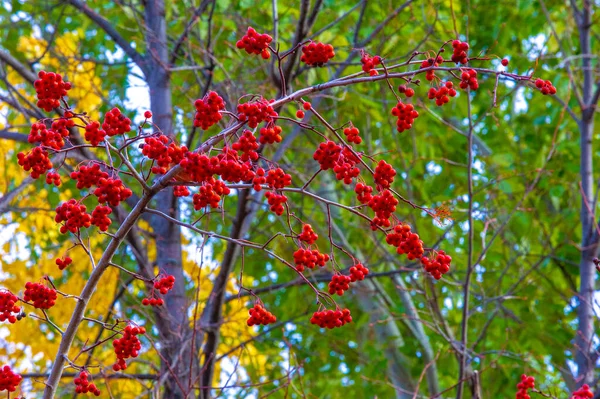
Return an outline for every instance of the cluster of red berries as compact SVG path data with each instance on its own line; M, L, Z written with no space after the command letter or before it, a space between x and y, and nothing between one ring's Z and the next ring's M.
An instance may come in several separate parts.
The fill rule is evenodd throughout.
M145 144L142 145L142 154L156 162L156 166L152 167L151 171L156 174L165 174L169 166L180 162L188 152L188 148L185 146L179 146L172 142L167 146L169 139L167 136L161 134L157 137L149 137L145 138Z
M153 306L158 307L163 305L164 304L164 300L162 298L152 297L147 297L149 298L144 298L142 301L142 305L145 306Z
M353 126L344 129L343 132L347 139L349 143L359 144L362 142L362 138L359 136L360 132L359 129Z
M381 57L377 55L372 57L363 50L361 52L361 56L362 70L370 74L370 76L374 76L379 73L374 69L377 65L381 64Z
M360 263L359 263L349 268L351 282L362 281L369 273L369 269Z
M303 110L299 110L296 112L296 116L299 120L300 119L304 118L305 114ZM306 110L310 110L312 106L310 102L304 102L303 105L303 109Z
M477 90L479 86L477 78L477 71L472 69L469 69L462 72L461 77L460 87L461 89L465 89L469 88L472 90Z
M106 136L106 132L100 128L101 126L98 121L93 121L86 125L85 128L84 138L88 141L94 146L96 146L103 141Z
M556 89L549 80L545 81L541 79L537 79L535 82L535 86L539 89L543 95L552 95L556 94Z
M55 150L59 150L65 145L63 137L60 132L58 132L52 129L49 130L44 123L39 122L32 124L28 138L28 143L37 143L38 141L42 145L51 148ZM67 132L67 137L68 135L68 129Z
M233 183L238 183L238 182L251 180L254 176L254 172L252 170L252 164L249 162L241 162L237 152L228 147L224 147L219 155L211 159L212 167L212 172L218 175L220 175L223 180Z
M324 254L315 249L311 250L309 249L299 248L293 255L297 271L302 272L307 268L313 269L316 266L324 267L326 263L330 258L328 254Z
M342 149L342 147L332 141L328 141L321 143L313 155L313 159L320 163L321 170L333 169L336 174L336 179L342 181L346 184L350 184L354 178L355 178L359 175L360 171L356 165L357 165L360 160L347 146Z
M229 194L230 190L222 180L218 180L211 177L200 186L198 193L193 195L193 206L195 210L199 210L207 206L214 208L218 207L222 197Z
M185 172L185 177L192 181L199 182L205 181L212 177L214 167L211 163L211 159L207 155L194 152L187 152L179 164Z
M466 42L462 42L459 40L455 40L452 42L453 52L451 58L452 62L465 64L469 62L468 61L467 52L469 48L469 44Z
M104 123L102 124L102 128L108 136L113 136L123 134L129 132L131 129L131 120L122 114L119 108L116 107L106 113Z
M40 71L38 74L38 78L34 83L34 87L36 91L38 100L36 105L47 112L49 112L61 105L59 101L62 97L67 95L67 91L71 89L71 83L67 82L64 82L61 75L51 72Z
M60 176L57 172L48 172L45 180L47 185L48 184L53 184L58 187L59 186L61 185L61 181Z
M263 59L270 59L270 52L268 51L268 47L272 40L271 36L267 34L258 34L254 28L249 27L246 34L236 43L236 47L240 49L244 49L248 54L260 54Z
M429 273L433 277L438 281L443 275L449 271L452 258L444 252L445 251L440 250L435 258L431 259L425 256L421 258L421 262L424 267L425 271Z
M429 99L435 100L437 106L441 106L449 102L449 97L455 97L457 93L453 86L453 82L448 81L437 89L433 87L429 89L428 96Z
M20 308L16 305L18 302L18 297L9 291L5 290L0 290L0 322L3 322L7 320L11 323L15 323L17 320L16 315L20 314Z
M137 336L137 335L146 333L145 327L136 327L129 325L123 330L123 337L114 340L113 343L114 351L118 360L113 366L113 371L125 370L127 366L125 359L137 357L141 348L141 343Z
M383 160L380 160L374 171L374 179L377 185L385 189L389 188L393 182L396 175L396 172L392 166Z
M394 232L387 234L386 239L387 243L397 248L397 253L401 255L406 253L409 260L420 259L424 254L423 244L418 234L411 232L411 226L404 224L400 224L394 227Z
M34 179L38 178L49 170L53 167L52 163L49 158L47 151L40 147L36 147L26 155L23 153L18 153L17 155L18 163L25 171L30 172L30 176Z
M326 328L331 329L342 326L348 323L352 322L351 314L349 309L345 309L341 310L334 310L318 311L314 313L310 320L311 324L315 324L322 328Z
M371 229L375 231L378 226L387 227L391 226L390 218L395 211L398 201L387 188L379 194L372 197L368 204L369 207L374 211L376 215L371 222Z
M405 104L400 100L397 105L391 110L391 114L397 117L398 119L396 124L398 132L402 132L411 128L413 124L415 119L420 115L414 108L413 104Z
M94 383L90 383L88 379L89 375L86 371L81 371L78 377L74 378L75 390L76 394L87 393L91 393L95 396L100 396L101 392Z
M570 399L590 399L594 397L593 393L590 389L589 385L585 384L581 387L581 388L574 392L573 393Z
M213 91L209 91L202 99L197 99L194 104L196 111L194 119L194 126L206 130L215 124L219 122L222 118L220 111L225 109L225 104L223 98Z
M255 304L253 308L249 309L249 313L250 317L247 321L247 326L262 325L266 325L274 323L277 320L275 316L264 308L264 307L259 304Z
M187 186L174 186L173 189L173 193L175 197L186 197L190 195L190 192Z
M112 222L108 215L112 213L112 209L108 206L99 205L92 211L91 218L91 223L99 228L99 230L104 232L108 230L109 227Z
M238 140L238 141L232 144L232 149L236 151L241 151L242 153L240 157L242 161L254 161L258 160L259 154L255 151L260 147L253 133L249 130L245 130Z
M338 163L340 156L342 148L341 146L332 141L325 141L327 142L320 143L319 146L313 155L313 159L319 162L321 170L325 171L326 170L331 169Z
M301 61L305 63L309 66L315 66L320 67L322 66L335 56L334 49L332 45L319 42L312 42L307 44L302 47L302 52Z
M351 281L351 277L339 274L334 274L328 286L328 290L331 295L336 294L341 296L349 289L349 285Z
M436 59L432 58L427 58L429 59L423 61L421 65L421 68L428 68L432 66L437 67L444 61L442 56L437 56L437 58ZM429 81L433 81L435 77L435 69L431 69L426 72L426 79Z
M72 180L73 179L77 181L76 185L78 189L89 188L93 186L98 185L100 179L106 179L109 175L105 172L100 170L100 164L95 163L90 166L82 165L77 171L73 171L70 176Z
M114 207L118 206L121 201L124 201L132 195L132 190L125 187L120 179L116 178L100 178L97 184L98 186L93 193L98 197L98 203L107 203Z
M55 262L59 269L59 270L63 270L72 263L72 260L69 256L62 258L57 258Z
M318 235L315 233L310 224L304 224L302 230L302 232L298 237L299 240L305 242L309 245L312 245L318 239Z
M22 380L22 376L12 371L11 367L5 364L0 370L0 392L4 391L13 392L15 391Z
M91 216L86 213L86 206L71 198L70 200L58 206L56 209L55 223L65 222L65 224L60 227L60 233L65 234L68 230L72 233L76 233L83 227L87 228L91 226Z
M54 306L57 298L57 292L53 289L45 286L45 285L38 283L27 282L25 285L25 289L23 299L26 302L33 302L33 307L40 309L49 309Z
M524 374L521 377L521 381L517 384L517 388L516 399L530 399L530 395L528 394L528 390L535 388L535 378Z
M410 88L409 88L405 85L401 85L398 87L398 91L402 94L405 94L407 98L413 97L415 93L414 89Z
M237 106L238 118L242 122L247 122L250 128L256 128L258 124L264 121L268 123L272 122L278 115L267 100L261 98L261 99L257 101L240 104Z
M259 167L256 171L254 177L252 181L253 187L255 191L259 191L262 189L262 185L266 183L265 171L264 169Z
M261 144L267 144L280 143L282 140L281 131L282 133L282 127L271 124L270 126L264 127L260 129L260 136L259 140Z
M373 196L372 197L373 188L369 186L362 183L357 183L354 190L357 195L357 198L360 203L364 204L368 204L371 200Z
M269 171L266 177L266 182L271 189L282 189L287 186L291 185L291 175L284 172L281 168L277 168Z
M287 202L287 197L282 194L278 194L274 192L269 191L264 195L267 199L271 211L272 211L279 216L283 215L284 208L283 204Z
M175 281L175 277L172 275L163 275L159 280L154 283L154 288L159 291L162 295L166 295L174 286Z

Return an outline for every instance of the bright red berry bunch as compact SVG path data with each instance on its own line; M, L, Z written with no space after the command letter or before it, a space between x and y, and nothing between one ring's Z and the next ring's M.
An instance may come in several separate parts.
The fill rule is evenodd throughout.
M302 232L298 237L299 240L305 242L309 245L312 245L318 239L318 235L315 233L310 224L304 224L302 230Z
M352 322L351 311L347 309L339 310L332 311L334 310L319 311L315 312L310 320L311 324L315 324L322 328L326 328L331 329L342 326L348 323Z
M104 232L108 230L109 227L112 222L108 215L112 213L112 209L108 206L99 205L92 211L91 218L91 224L97 226L99 230Z
M350 268L349 270L350 274L350 280L351 282L362 281L369 273L369 269L360 263L358 263Z
M451 60L456 63L460 63L464 64L468 63L467 51L469 50L469 44L466 42L462 42L459 40L455 40L452 42L453 52Z
M421 262L424 267L425 271L432 275L438 281L442 276L444 274L448 272L450 268L450 264L452 259L449 255L446 255L444 251L440 250L436 256L436 257L431 259L425 256L421 258Z
M100 128L100 123L97 121L93 121L85 126L84 138L94 146L96 146L103 141L106 136L106 132Z
M67 82L64 82L61 75L51 72L40 71L38 74L38 78L34 83L34 87L36 91L38 100L36 105L47 112L49 112L60 106L60 100L62 97L67 95L67 91L71 89L71 83Z
M313 159L317 161L320 164L321 170L326 171L324 170L333 169L338 162L341 154L342 148L341 146L332 141L325 141L327 142L320 143L319 146L313 155Z
M211 177L200 186L198 193L193 195L193 206L195 210L199 210L207 206L214 208L218 207L222 197L229 194L230 190L222 180L218 180Z
M319 42L312 42L307 44L302 47L302 52L301 61L305 63L309 66L313 66L320 67L322 66L335 56L334 49L332 45Z
M102 128L108 136L113 136L126 133L131 130L131 120L122 114L119 108L116 107L106 113Z
M372 57L364 51L361 51L361 62L363 71L369 73L372 77L379 73L374 69L376 66L381 64L381 57L377 55Z
M72 263L72 260L69 256L62 258L57 258L55 262L60 270L63 270Z
M271 189L282 189L287 186L291 185L291 175L285 173L281 168L277 168L269 171L266 178L266 182Z
M196 111L194 122L194 126L206 130L220 121L222 118L220 111L225 109L225 104L223 98L213 91L209 91L202 99L197 99L194 104Z
M144 327L136 327L129 325L124 329L122 337L113 341L114 351L118 360L113 366L113 371L125 370L127 366L125 359L137 357L141 348L141 343L136 335L145 334L146 331Z
M262 185L267 183L266 182L265 171L263 168L258 168L255 173L255 176L252 181L253 187L255 191L259 191L262 189Z
M173 188L173 192L175 197L186 197L190 195L190 191L187 186L174 186Z
M395 211L398 201L387 188L379 194L372 197L368 204L369 207L375 212L376 216L371 223L372 230L376 230L377 226L388 227L391 225L390 218Z
M149 137L145 138L145 143L142 147L142 153L150 159L156 161L156 165L151 168L152 173L159 174L165 174L170 165L179 163L185 156L188 152L188 148L185 146L178 146L176 143L172 142L167 146L169 139L167 136L161 134L157 137Z
M59 186L61 185L61 181L60 176L57 172L48 172L45 180L47 185L48 184L53 184L58 187Z
M162 295L166 295L174 286L175 281L175 277L172 275L163 275L159 280L154 283L154 288L159 291Z
M349 143L359 144L362 142L362 138L359 136L360 132L359 129L353 126L344 129L343 132L347 139Z
M27 282L25 285L25 289L23 299L26 302L32 302L34 307L40 309L49 309L54 306L57 298L57 292L53 289L45 286L45 285L38 283Z
M89 375L86 371L81 371L78 377L74 378L75 390L76 394L87 393L91 393L96 396L100 396L101 392L94 383L90 383L88 379Z
M78 189L89 188L93 186L98 185L100 179L106 179L109 175L105 172L100 170L100 164L95 163L90 166L82 165L77 171L73 171L70 176L72 180L73 179L77 181L76 185Z
M472 69L468 69L464 71L463 71L461 75L461 77L460 88L465 89L469 88L472 90L477 90L479 86L478 84L477 75L477 71Z
M252 170L252 164L249 162L242 162L238 156L237 152L228 147L224 147L219 155L210 160L213 164L213 172L221 176L222 179L229 182L234 183L251 180L254 176L254 172Z
M397 248L397 253L401 255L406 253L409 260L420 259L423 255L424 251L423 247L423 243L418 235L418 234L411 232L410 226L405 224L400 224L394 227L394 232L387 234L386 239L387 243Z
M240 49L244 49L248 54L260 54L263 59L270 59L270 53L268 50L268 46L272 41L272 37L267 34L258 34L254 28L249 27L246 34L236 43L236 47Z
M574 392L573 393L570 399L590 399L594 397L594 395L590 388L587 384L584 384L581 388Z
M341 296L349 289L349 285L351 281L351 277L339 274L334 274L332 279L329 283L328 288L329 293L333 295L334 294Z
M53 165L48 156L48 152L40 147L36 147L27 154L21 153L17 154L18 163L25 171L30 172L30 176L34 179L38 178L49 170L52 169Z
M270 102L264 99L260 99L260 100L237 105L238 117L241 122L247 122L250 128L256 128L259 123L263 122L271 123L279 115L274 110L270 104Z
M374 171L374 178L377 185L385 189L389 188L392 183L393 183L396 172L392 166L383 160L380 160Z
M16 315L20 314L20 308L16 305L18 302L18 297L9 291L5 290L0 290L0 322L3 322L7 320L11 323L15 323L17 320Z
M396 124L398 132L402 132L411 128L415 120L419 115L412 104L405 104L401 101L392 109L391 114L397 117L398 119Z
M214 166L211 162L210 158L204 154L200 154L195 152L187 152L184 157L178 164L183 168L186 176L192 181L199 182L205 181L212 177L214 173L213 170Z
M162 298L152 297L147 297L149 298L144 298L142 301L142 305L145 306L153 306L158 307L163 305L164 304L164 300Z
M414 89L410 88L409 88L405 85L401 85L398 87L398 91L401 93L406 95L406 97L411 97L415 95Z
M15 391L22 380L22 376L14 372L13 371L10 366L6 365L0 368L0 392L4 391L13 392Z
M100 178L97 184L98 186L93 193L98 197L98 203L107 203L114 207L118 206L121 201L124 201L132 195L132 191L128 188L124 187L123 182L117 178Z
M274 323L276 321L276 317L259 304L255 304L253 308L249 309L249 313L250 317L247 321L247 326L262 325L266 325Z
M524 374L521 377L521 382L517 383L517 388L516 399L530 399L530 395L528 394L528 390L535 388L535 378Z
M541 79L537 79L535 82L535 86L539 89L543 95L552 95L556 94L556 89L549 80L545 81Z
M39 122L32 124L28 138L28 143L40 143L44 146L49 147L55 150L60 150L64 146L64 142L63 137L60 133L56 131L51 129L49 130L44 123ZM68 130L67 133L68 136Z
M368 204L371 200L373 198L372 194L373 190L373 188L369 186L362 183L357 183L354 190L357 195L357 198L360 203L364 204Z
M267 144L280 143L282 140L281 131L282 133L282 127L274 125L269 125L260 129L260 136L259 140L261 144Z
M283 204L287 202L287 197L282 194L278 194L274 192L269 191L264 195L267 199L271 211L280 216L283 214L284 208Z
M428 96L429 99L435 100L437 106L441 106L449 102L449 97L455 97L457 93L453 86L452 82L449 81L437 88L433 88L433 87L429 89Z
M307 268L313 269L316 266L324 267L326 262L330 259L329 255L320 253L317 249L310 250L310 249L299 248L293 255L297 271L302 272Z
M86 209L85 205L81 204L75 199L72 199L64 203L63 203L56 208L55 222L58 223L65 222L60 228L60 233L65 234L68 230L72 233L76 233L83 227L87 228L91 226L92 217L86 213Z
M436 59L432 58L428 58L428 59L423 61L421 65L421 68L428 68L432 66L437 67L443 62L443 57L438 55ZM433 81L435 77L435 69L431 69L426 72L426 79L429 81Z
M238 140L232 145L232 149L236 151L242 151L241 157L240 157L242 161L254 161L258 160L259 154L255 151L260 147L253 133L249 130L245 130Z

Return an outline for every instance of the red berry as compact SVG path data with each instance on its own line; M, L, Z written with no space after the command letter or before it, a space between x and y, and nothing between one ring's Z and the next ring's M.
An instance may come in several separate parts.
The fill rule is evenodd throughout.
M304 102L303 105L304 110L310 110L312 106L310 102Z
M152 112L148 110L144 112L144 116L146 119L150 119L152 116Z
M508 67L509 61L509 60L505 58L501 60L501 64L506 67L507 65Z
M299 109L296 113L296 117L299 119L300 119L304 118L305 114L304 111L300 110Z

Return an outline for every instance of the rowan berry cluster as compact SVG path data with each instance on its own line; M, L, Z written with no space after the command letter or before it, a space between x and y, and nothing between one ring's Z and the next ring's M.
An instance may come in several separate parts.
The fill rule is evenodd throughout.
M477 75L477 71L472 69L467 69L462 72L461 77L461 81L459 85L461 89L465 89L469 88L472 90L477 90L479 86L478 84Z
M421 262L424 267L425 271L429 273L433 277L438 281L443 275L449 271L452 258L443 251L441 250L437 253L436 257L431 259L428 257L423 256L421 259Z
M84 138L94 146L96 146L105 139L106 135L105 131L101 129L101 124L97 121L93 121L86 125L85 128Z
M97 226L99 230L104 232L108 230L109 227L112 222L108 215L112 213L112 209L108 206L99 205L92 211L91 218L91 224Z
M521 382L517 383L517 388L516 399L530 399L530 395L528 394L528 390L535 388L535 378L524 374L521 377Z
M194 104L196 111L194 119L194 126L206 130L220 121L222 118L220 111L225 109L225 104L223 98L219 96L216 92L210 91L201 99L197 99Z
M252 181L253 187L255 191L259 191L262 189L262 185L266 183L265 171L264 169L259 167L255 172L255 176Z
M449 102L449 97L455 97L457 93L453 86L452 82L449 81L437 88L433 88L433 87L429 89L428 96L429 99L435 100L437 106L441 106Z
M284 208L283 204L287 202L287 197L282 194L278 194L274 192L269 191L264 195L267 199L271 211L272 211L279 216L283 215Z
M81 371L78 377L74 378L75 390L76 394L87 393L91 393L95 396L100 396L101 392L94 383L90 383L88 379L89 375L86 371Z
M359 263L349 268L351 282L362 281L369 273L369 269L360 263Z
M170 275L164 275L158 280L154 282L153 288L159 292L163 295L165 295L173 288L175 281L174 276ZM147 306L161 306L164 304L164 300L162 298L158 298L154 296L154 290L151 296L142 300L142 305Z
M318 235L315 233L310 224L304 224L302 230L302 232L298 237L299 240L305 242L309 245L312 245L318 239Z
M351 277L339 274L334 274L328 286L328 290L331 295L336 294L341 296L349 289L349 285L351 281Z
M129 358L133 358L137 357L141 348L141 343L137 336L137 335L146 333L145 327L136 327L129 325L124 329L122 338L113 340L114 353L116 354L118 360L113 366L113 371L125 370L127 367L125 360Z
M105 172L100 170L100 164L95 163L90 166L82 165L77 171L73 171L70 176L71 178L77 181L76 185L78 189L89 188L99 184L100 179L106 179L109 175Z
M593 393L590 389L589 385L585 384L581 387L581 388L574 392L573 393L570 399L590 399L594 397Z
M392 166L383 160L380 160L374 171L374 179L377 185L385 189L389 188L393 182L396 175L396 172Z
M72 263L72 260L69 256L62 258L57 258L55 262L59 269L59 270L63 270Z
M299 248L293 255L295 263L296 268L298 272L303 272L307 268L312 269L317 266L324 267L326 263L330 258L328 254L324 254L315 249L311 250L309 249Z
M48 156L48 152L40 147L36 147L27 154L21 153L17 154L18 163L25 171L30 172L30 176L34 179L38 178L49 170L51 170L53 166Z
M187 152L179 164L184 171L186 177L191 181L200 182L207 180L213 175L213 165L211 164L211 160L208 156L194 152Z
M13 371L10 366L6 365L0 368L0 392L5 391L11 392L15 392L18 386L22 380L22 376L14 372Z
M45 286L45 285L38 283L27 282L25 285L25 289L23 299L26 302L32 302L34 307L40 309L49 309L54 306L57 298L57 292L53 289Z
M335 56L335 53L332 45L319 42L312 42L307 44L302 47L302 52L301 61L305 63L309 66L321 67L322 66Z
M90 215L86 213L86 206L71 198L70 200L58 206L56 209L55 223L65 222L60 228L60 233L65 234L68 230L72 233L76 233L83 227L87 228L91 226L91 222L92 220Z
M354 190L357 195L357 198L360 203L364 204L368 204L371 200L373 198L372 194L373 190L373 188L369 186L362 183L357 183Z
M17 305L19 298L11 292L7 290L0 290L0 322L3 322L7 320L11 323L15 323L17 320L16 315L20 314L20 309Z
M469 49L469 44L466 42L462 42L459 40L455 40L452 42L453 52L451 58L452 62L465 64L468 63L468 59L467 52Z
M326 171L324 170L332 169L337 163L339 159L342 150L341 146L332 141L325 141L327 142L320 143L319 146L313 155L313 159L317 161L320 165L321 170Z
M398 201L387 188L379 194L372 197L368 204L368 205L376 214L371 223L371 229L375 231L377 226L388 227L391 225L390 219L393 213L395 212Z
M362 50L361 53L361 58L362 70L370 74L370 76L374 76L379 73L374 69L376 66L381 64L381 57L377 55L375 56L371 56Z
M48 129L44 123L39 122L32 124L28 138L28 143L35 143L39 142L42 145L51 148L55 150L60 150L64 146L64 142L63 135L59 132L52 129ZM68 129L66 132L67 133L64 137L68 136Z
M190 192L187 186L174 186L173 189L173 193L175 197L186 197L190 195Z
M260 136L259 140L261 144L267 144L280 143L282 140L281 131L282 133L282 127L271 124L264 127L259 130Z
M151 159L156 161L156 165L151 168L152 173L159 174L165 174L168 167L181 161L188 152L188 148L184 146L179 147L176 143L172 142L167 146L169 139L167 136L161 134L157 137L149 137L145 138L145 144L142 145L142 154Z
M397 105L391 110L391 114L397 117L398 119L396 124L398 132L402 132L411 128L413 124L415 119L420 115L414 108L413 104L405 104L400 100Z
M537 79L535 82L535 86L539 89L543 95L552 95L556 94L556 89L549 80L545 81L541 79Z
M281 168L277 168L269 171L266 178L266 182L271 189L282 189L287 186L291 185L291 175L285 173Z
M253 133L249 130L245 130L238 140L238 141L232 144L232 149L236 151L241 151L242 153L240 157L242 161L255 161L259 159L259 155L256 151L259 147L256 138Z
M336 173L336 180L342 181L346 184L351 184L353 179L359 176L360 170L356 165L360 162L360 159L355 155L352 152L349 147L344 147L338 160L332 170Z
M359 144L362 142L362 138L359 136L360 132L359 129L353 126L344 129L343 132L347 139L349 143Z
M409 260L420 259L423 255L424 251L422 242L417 234L412 232L410 226L405 224L399 224L394 227L394 231L386 235L386 242L391 245L397 248L397 253L401 255L406 253Z
M414 89L410 88L409 88L405 85L401 85L398 87L398 91L402 94L404 94L409 98L415 95Z
M199 192L193 195L193 206L195 210L199 210L207 206L214 208L218 207L222 197L229 194L230 190L222 180L218 180L211 177L203 183L203 185L199 187Z
M220 175L223 180L233 183L238 183L238 182L251 180L254 176L254 172L252 170L252 164L249 162L241 162L236 151L233 150L229 147L224 147L219 155L211 159L212 171L215 174Z
M58 187L59 186L61 185L61 181L60 176L57 172L48 172L45 180L47 185L48 184L53 184Z
M236 43L236 47L240 49L244 49L248 54L260 54L263 59L270 59L270 53L268 50L268 46L272 41L272 37L267 34L258 34L254 28L249 27L246 34Z
M428 68L432 66L437 67L444 61L442 56L437 56L437 58L427 58L429 59L423 61L421 65L421 68ZM433 81L435 78L435 70L433 69L429 69L431 70L426 71L426 79L429 81Z
M250 317L247 321L247 326L262 325L266 325L274 323L277 320L275 316L264 308L264 307L259 304L255 304L253 308L249 309L249 313Z
M36 105L47 112L53 111L51 110L60 106L60 100L62 97L67 95L67 91L71 89L71 83L67 82L64 82L61 75L51 72L40 71L38 74L38 78L34 83L34 87L36 91L38 100Z
M238 118L241 122L247 122L250 128L256 128L260 122L272 123L278 115L267 100L262 98L256 101L240 104L237 106Z
M98 203L107 203L114 207L118 206L121 201L124 201L132 195L132 190L125 187L120 179L116 178L103 178L98 179L97 187L93 193L98 197Z
M106 113L102 128L108 136L113 136L123 134L129 132L131 129L131 120L122 114L119 108L116 107Z
M342 326L348 323L352 322L351 314L349 309L345 309L341 310L338 309L334 311L333 310L319 311L314 313L310 320L311 324L315 324L322 328L326 328L331 329Z

